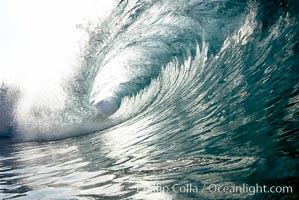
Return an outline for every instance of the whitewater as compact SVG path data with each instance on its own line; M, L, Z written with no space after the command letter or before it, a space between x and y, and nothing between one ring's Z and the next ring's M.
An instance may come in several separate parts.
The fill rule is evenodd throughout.
M0 64L0 199L294 199L298 198L298 155L299 73L298 63L299 41L298 2L291 1L174 0L126 0L106 2L91 0L82 15L83 6L74 3L74 17L69 17L63 26L58 26L52 20L63 21L67 12L57 3L51 9L57 12L56 18L49 11L49 19L42 18L40 28L48 31L34 33L35 28L29 29L28 33L38 44L30 49L25 40L23 49L17 45L20 54L2 53L6 56ZM288 192L249 192L247 187L259 185L293 188ZM221 187L238 185L244 188L238 192L224 192ZM211 192L211 186L220 185L219 191ZM29 21L34 20L44 12L37 12ZM69 32L65 32L67 24L72 24ZM81 21L83 14L87 20ZM69 7L72 2L64 6Z

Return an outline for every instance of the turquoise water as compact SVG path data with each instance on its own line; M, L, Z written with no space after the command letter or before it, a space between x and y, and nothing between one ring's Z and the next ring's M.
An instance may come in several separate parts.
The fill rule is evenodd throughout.
M199 0L125 1L119 2L108 17L88 27L89 39L72 74L65 78L61 89L66 98L55 96L59 104L50 106L43 103L22 109L24 91L16 86L11 87L4 82L1 87L0 98L0 199L298 199L298 115L299 111L298 40L298 1L205 1ZM269 187L291 187L290 192L254 192L253 188L236 192L223 192L223 186L255 186L257 185ZM214 190L217 184L220 191Z

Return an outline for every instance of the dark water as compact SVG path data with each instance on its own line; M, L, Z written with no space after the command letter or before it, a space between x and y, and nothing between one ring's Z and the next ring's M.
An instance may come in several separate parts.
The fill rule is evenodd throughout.
M298 130L299 120L298 13L298 1L207 1L199 0L125 1L118 3L108 18L88 28L90 39L82 53L81 59L73 74L66 78L62 88L68 98L60 108L50 108L42 104L32 107L26 112L19 108L22 103L22 91L3 85L1 90L0 119L0 199L229 199L298 199ZM258 186L266 186L266 191L259 190ZM238 186L243 188L237 192L232 191Z

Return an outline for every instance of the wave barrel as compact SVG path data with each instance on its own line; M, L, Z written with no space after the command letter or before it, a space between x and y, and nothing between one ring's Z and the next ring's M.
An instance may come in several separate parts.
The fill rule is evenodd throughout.
M94 104L96 108L100 115L108 116L111 115L116 112L119 108L120 104L113 98L108 98L103 100L102 100L98 102L95 104Z

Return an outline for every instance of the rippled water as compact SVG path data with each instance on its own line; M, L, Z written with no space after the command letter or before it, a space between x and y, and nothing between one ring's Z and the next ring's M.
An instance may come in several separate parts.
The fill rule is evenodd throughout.
M121 1L107 18L88 27L89 39L73 72L64 77L64 82L57 88L53 99L38 99L28 95L28 91L21 88L2 85L0 110L3 114L0 118L0 199L218 199L298 199L298 115L299 111L298 40L298 1L277 1L269 2L179 0L171 1L136 1ZM215 185L241 185L292 186L292 193L286 193L212 192L208 186Z

